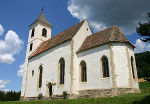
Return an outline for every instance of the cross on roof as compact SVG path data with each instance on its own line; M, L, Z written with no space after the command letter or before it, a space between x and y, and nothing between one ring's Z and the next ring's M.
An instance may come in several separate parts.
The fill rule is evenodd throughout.
M43 13L44 8L42 6L41 13Z

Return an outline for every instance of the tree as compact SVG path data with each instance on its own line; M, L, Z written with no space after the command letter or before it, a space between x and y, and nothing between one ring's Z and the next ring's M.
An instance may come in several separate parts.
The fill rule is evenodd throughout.
M2 91L0 91L0 101L5 101L6 99L6 94Z
M147 13L149 19L148 22L144 23L139 23L139 27L136 28L137 33L141 36L144 36L145 38L146 39L141 39L141 41L145 42L149 42L150 44L150 13Z

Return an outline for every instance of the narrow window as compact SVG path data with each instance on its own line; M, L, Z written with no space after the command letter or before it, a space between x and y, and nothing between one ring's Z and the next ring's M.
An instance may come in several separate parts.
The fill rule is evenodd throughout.
M33 43L31 43L30 46L30 51L32 51Z
M43 87L42 86L42 75L43 69L41 65L39 68L39 88Z
M81 61L80 65L81 75L81 82L86 82L87 80L87 74L86 69L86 65L85 61Z
M34 30L33 28L31 35L31 37L34 37L35 28Z
M44 27L42 30L42 36L47 37L47 31Z
M101 62L102 62L102 66L103 78L109 77L109 69L108 60L106 56L103 56Z
M131 61L132 73L134 79L135 79L134 66L134 60L132 56L131 57Z
M63 58L61 58L59 62L59 67L60 73L59 77L60 75L60 84L64 84L64 80L65 72L65 62Z
M34 70L32 70L32 76L34 76Z

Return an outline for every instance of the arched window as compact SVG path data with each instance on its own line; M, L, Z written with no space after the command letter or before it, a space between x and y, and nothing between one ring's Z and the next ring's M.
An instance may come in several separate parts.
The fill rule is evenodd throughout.
M39 88L43 87L42 86L42 77L43 67L41 65L39 68Z
M81 74L80 77L81 75L80 79L81 77L81 82L86 82L87 80L87 74L86 70L87 72L86 65L85 61L81 61L80 66L80 70Z
M47 31L44 27L42 30L42 36L47 37Z
M34 35L35 29L32 29L31 37L35 36Z
M131 55L131 61L132 73L134 79L135 79L134 66L134 59Z
M64 84L64 80L65 72L65 61L62 57L59 61L59 78L60 76L59 80L59 84Z
M109 77L109 67L108 60L106 56L103 56L101 60L102 68L103 78Z

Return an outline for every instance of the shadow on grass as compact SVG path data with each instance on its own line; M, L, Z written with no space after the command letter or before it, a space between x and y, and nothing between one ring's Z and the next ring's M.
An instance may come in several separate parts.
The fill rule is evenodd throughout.
M150 95L147 96L140 100L132 102L134 103L132 104L150 104Z

